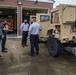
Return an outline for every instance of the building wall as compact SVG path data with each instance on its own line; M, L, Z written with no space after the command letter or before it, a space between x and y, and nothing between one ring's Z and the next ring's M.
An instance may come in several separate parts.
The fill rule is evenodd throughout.
M29 1L23 0L22 3L21 7L22 6L26 6L37 7L50 8L50 9L53 8L53 3L38 2L36 5L33 1ZM18 0L2 0L4 1L0 1L0 5L7 5L16 6L20 6L18 4Z
M20 31L20 27L22 20L22 7L27 7L37 8L41 8L45 9L43 8L52 9L53 7L53 3L43 2L39 2L36 4L35 5L34 1L30 1L24 0L23 1L21 5L18 4L18 0L2 0L4 1L0 1L0 6L7 6L11 7L12 5L12 7L16 6L17 8L17 28L18 26L17 32L18 36L21 35Z

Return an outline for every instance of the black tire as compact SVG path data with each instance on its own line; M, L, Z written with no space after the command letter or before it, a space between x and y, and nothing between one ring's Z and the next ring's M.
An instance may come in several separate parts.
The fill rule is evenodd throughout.
M63 48L62 44L59 42L61 41L59 41L52 36L51 35L48 39L47 44L48 42L48 50L51 56L52 55L54 57L56 57L62 54Z

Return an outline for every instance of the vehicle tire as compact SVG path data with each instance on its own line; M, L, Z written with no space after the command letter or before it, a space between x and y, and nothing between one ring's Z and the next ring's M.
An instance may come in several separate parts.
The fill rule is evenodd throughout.
M50 54L51 55L55 57L60 56L58 55L62 54L63 48L63 46L60 41L59 41L52 36L51 35L48 39L47 44L48 42L48 50Z

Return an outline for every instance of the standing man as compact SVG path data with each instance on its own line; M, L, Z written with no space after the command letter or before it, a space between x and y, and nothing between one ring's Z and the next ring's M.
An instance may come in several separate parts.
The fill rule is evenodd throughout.
M0 22L0 57L2 57L1 52L1 46L2 34L2 22Z
M28 37L29 38L30 37L31 50L31 52L30 56L34 56L34 47L36 50L36 55L39 55L39 44L38 43L39 31L41 31L40 25L37 23L35 18L34 17L31 21L32 23L29 28Z
M2 52L8 52L6 51L7 49L6 47L5 49L6 40L8 28L7 27L7 21L4 21L4 22L2 26L2 35L3 33L2 38Z
M29 23L28 25L27 20L24 20L24 24L23 22L20 27L22 34L22 47L27 46L27 39L28 33Z

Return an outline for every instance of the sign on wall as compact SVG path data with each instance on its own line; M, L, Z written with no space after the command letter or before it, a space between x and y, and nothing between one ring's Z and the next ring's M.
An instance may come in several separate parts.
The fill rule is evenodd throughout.
M40 21L49 21L50 20L50 16L48 15L40 15Z

